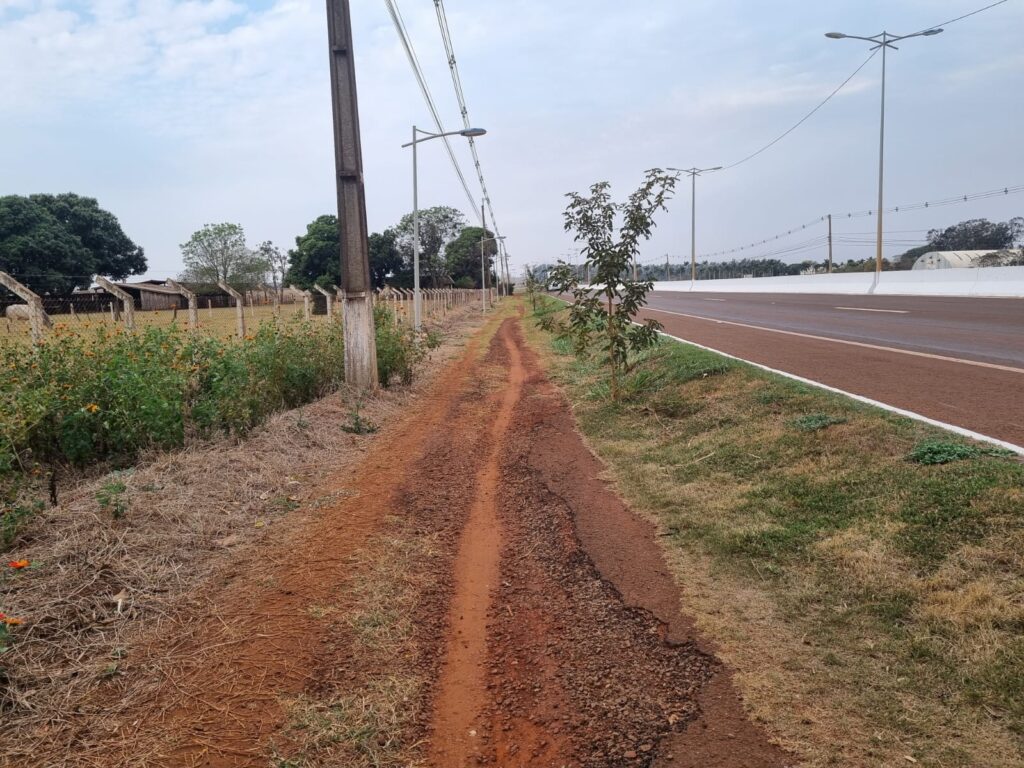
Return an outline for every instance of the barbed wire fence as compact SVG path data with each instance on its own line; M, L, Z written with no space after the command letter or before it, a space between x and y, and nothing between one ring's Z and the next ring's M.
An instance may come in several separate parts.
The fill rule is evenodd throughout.
M171 327L202 332L221 338L244 337L269 320L304 320L315 323L341 321L342 293L339 288L316 286L314 290L303 290L292 286L238 291L222 283L217 293L199 293L172 280L161 283L116 283L101 277L87 276L93 286L60 295L40 294L6 272L0 273L0 336L39 343L55 329L69 328L81 331L98 328L136 330L152 327ZM422 294L423 317L435 323L457 308L481 302L480 289L451 288L423 289ZM388 308L397 323L409 327L413 326L413 291L386 286L375 293L378 304Z

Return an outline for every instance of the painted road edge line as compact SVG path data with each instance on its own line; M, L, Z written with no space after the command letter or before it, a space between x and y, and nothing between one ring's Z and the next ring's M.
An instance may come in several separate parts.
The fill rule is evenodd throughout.
M835 393L884 410L899 415L932 425L978 441L989 443L1011 451L1024 457L1024 447L928 417L918 413L897 407L807 378L780 370L733 355L714 348L659 331L659 335L686 344L738 361L777 375Z
M999 370L1017 374L1024 374L1023 368L947 356L855 341L779 329L734 321L716 319L698 315L654 308L648 305L640 310L689 318L714 323L746 328L754 330L859 347L878 351L902 354L954 363Z
M910 312L909 310L880 309L874 308L850 307L845 306L836 306L832 309L842 310L887 313L906 314Z

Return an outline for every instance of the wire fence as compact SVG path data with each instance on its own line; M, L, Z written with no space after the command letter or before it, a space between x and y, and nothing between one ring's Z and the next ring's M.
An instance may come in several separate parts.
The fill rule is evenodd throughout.
M100 288L60 296L38 295L6 273L0 273L0 310L0 338L38 342L56 329L82 330L123 328L139 331L148 327L177 327L184 330L201 332L222 339L255 333L262 324L269 322L305 321L316 323L341 321L343 313L342 291L335 289L231 292L212 295L197 295L176 284L113 284L103 280ZM483 300L481 290L448 288L422 290L422 320L431 322L441 318L454 308ZM375 303L391 312L397 323L411 327L414 323L413 291L405 289L387 287L375 292ZM492 288L487 298L493 303L495 296Z

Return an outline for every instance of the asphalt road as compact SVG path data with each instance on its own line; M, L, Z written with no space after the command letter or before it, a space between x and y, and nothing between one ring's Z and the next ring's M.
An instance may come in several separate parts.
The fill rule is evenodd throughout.
M659 319L667 333L755 362L1024 447L1024 299L1005 299L771 294L681 293L656 291L649 294L649 305L640 316Z

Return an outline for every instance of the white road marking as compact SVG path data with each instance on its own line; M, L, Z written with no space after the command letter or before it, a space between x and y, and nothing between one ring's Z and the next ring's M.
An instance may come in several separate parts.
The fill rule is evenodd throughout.
M738 322L714 319L692 314L656 309L651 309L651 311L717 323L814 340L842 344L881 351L901 354L1003 371L1019 374L1024 374L1024 368L1003 365L952 357L848 340L803 333Z
M924 416L915 412L909 411L813 380L744 359L717 349L659 331L662 336L712 352L728 358L740 361L769 372L794 380L849 397L853 399L899 415L936 426L972 439L996 445L1024 456L1024 447L1005 441L994 438L954 425Z
M883 309L867 308L853 307L837 306L833 309L856 311L876 312L887 313L906 314L910 312L907 310L899 310Z
M715 298L704 298L703 300L707 301L711 301L722 302L726 301L725 299Z

